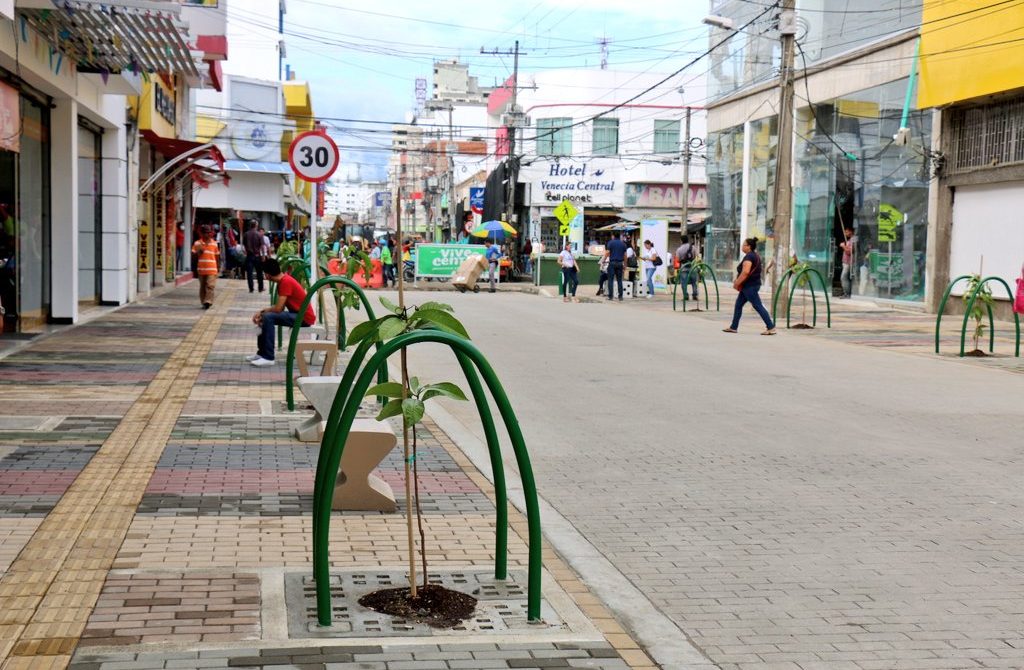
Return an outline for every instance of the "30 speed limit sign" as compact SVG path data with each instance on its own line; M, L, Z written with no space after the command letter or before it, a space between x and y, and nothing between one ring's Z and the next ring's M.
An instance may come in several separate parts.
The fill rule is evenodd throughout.
M289 150L289 162L292 169L298 177L308 182L317 183L326 181L338 168L340 160L340 155L336 144L327 134L321 131L308 131L297 135L291 143Z

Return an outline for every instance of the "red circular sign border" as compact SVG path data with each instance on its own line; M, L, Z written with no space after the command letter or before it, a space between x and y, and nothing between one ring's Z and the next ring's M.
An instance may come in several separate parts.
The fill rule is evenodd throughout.
M321 183L327 181L334 173L340 165L340 152L335 142L326 132L318 130L314 130L301 133L294 138L290 144L288 155L288 160L293 172L301 179L310 183ZM311 179L304 176L294 162L294 148L300 140L311 135L315 135L324 137L333 149L335 160L333 168L323 177L315 179Z

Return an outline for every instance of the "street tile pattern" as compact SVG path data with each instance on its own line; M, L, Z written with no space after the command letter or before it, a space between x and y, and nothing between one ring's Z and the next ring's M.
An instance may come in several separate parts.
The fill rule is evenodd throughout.
M111 573L108 577L84 632L79 647L126 645L148 643L184 643L257 639L260 635L260 580L256 574L182 572L176 573Z
M160 670L176 668L262 668L318 670L506 670L515 668L540 670L578 668L597 670L626 670L630 667L608 643L540 643L489 644L485 643L421 644L387 647L376 645L233 649L187 652L78 654L69 670Z

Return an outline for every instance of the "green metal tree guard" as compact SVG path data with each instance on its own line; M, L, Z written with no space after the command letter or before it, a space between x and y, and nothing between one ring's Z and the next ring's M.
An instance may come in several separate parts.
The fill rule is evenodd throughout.
M831 317L830 300L828 294L828 289L820 272L813 268L807 267L800 271L794 275L792 285L787 303L787 312L786 316L787 324L787 328L790 328L791 307L795 294L794 289L799 286L800 281L803 276L809 275L807 282L811 293L813 310L812 321L812 328L816 327L817 309L817 302L813 282L810 277L816 277L820 283L825 300L827 312L827 327L831 328Z
M314 492L313 559L318 622L325 626L331 623L331 599L329 577L329 537L332 495L345 444L363 397L377 374L387 366L388 359L401 350L420 343L446 344L456 355L464 371L474 373L467 376L487 437L498 503L498 530L495 573L500 580L506 576L507 532L507 494L496 428L482 392L483 388L473 369L479 372L499 411L514 452L522 480L528 519L528 595L527 612L529 621L540 621L542 545L538 496L529 457L516 415L495 373L482 353L470 341L455 335L435 330L419 330L401 335L383 344L353 381L358 362L370 350L367 342L362 343L350 362L329 416L318 460ZM337 422L331 421L338 414Z
M960 358L965 356L965 350L966 332L971 312L978 296L985 285L989 282L994 281L1004 286L1010 301L1014 302L1014 295L1007 282L998 276L990 276L981 281L972 293L968 301L961 330ZM1016 333L1015 344L1015 357L1020 357L1020 322L1019 315L1014 311L1014 317ZM994 352L994 324L991 307L988 307L988 312L990 328L990 352Z
M947 302L955 285L964 280L970 280L973 275L966 274L959 276L951 281L945 291L939 305L936 318L935 337L935 353L940 354L940 325ZM988 310L989 315L990 335L990 350L994 345L993 318L990 306Z
M808 267L796 273L793 268L786 270L775 289L773 297L771 314L772 320L777 322L777 310L778 300L781 294L781 288L788 279L792 277L786 309L787 328L790 328L791 306L795 294L794 289L799 286L800 279L805 275L810 275L817 278L821 286L825 300L827 315L827 327L831 328L831 310L828 289L821 274L816 269ZM808 278L807 282L811 292L813 310L812 315L812 327L816 326L817 312L817 302L812 279Z
M368 319L373 321L376 317L373 310L362 288L350 278L344 276L330 275L319 280L311 286L297 314L304 314L314 296L318 294L319 290L325 286L344 285L355 290L362 304L366 310ZM286 359L286 401L289 412L294 410L294 358L300 330L301 321L298 317L292 327ZM386 373L381 382L386 381Z
M710 309L709 304L709 295L704 275L705 271L711 275L716 294L716 311L720 311L720 296L718 286L717 279L713 270L710 266L702 262L696 262L691 264L686 276L683 285L683 312L687 311L686 305L687 301L687 290L689 286L689 280L693 272L697 272L697 275L703 287L705 298L705 309ZM673 311L677 310L677 294L680 284L677 273L677 280L673 288ZM698 310L699 308L699 298L698 300Z

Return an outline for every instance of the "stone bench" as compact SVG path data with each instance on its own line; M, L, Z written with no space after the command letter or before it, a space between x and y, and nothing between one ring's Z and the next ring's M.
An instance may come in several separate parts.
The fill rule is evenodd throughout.
M388 422L380 422L371 418L356 418L346 442L332 499L332 509L338 511L376 511L393 512L397 510L394 494L390 485L372 472L397 444L397 438Z

